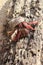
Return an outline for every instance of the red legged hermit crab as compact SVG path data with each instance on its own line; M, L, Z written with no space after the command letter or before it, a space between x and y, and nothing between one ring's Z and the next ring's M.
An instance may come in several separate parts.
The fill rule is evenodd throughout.
M31 22L27 22L23 21L24 22L21 22L15 26L15 30L14 31L10 31L7 33L11 35L11 39L12 41L16 41L23 37L27 36L30 30L34 30L33 31L36 29L31 26L33 25L34 26L38 24L38 22L36 21Z
M31 30L36 30L30 25L35 25L39 22L33 22L29 23L23 22L17 25L18 28L14 31L15 32L9 31L9 34L11 34L11 39L12 41L16 41L20 39L20 38L28 35L30 29Z

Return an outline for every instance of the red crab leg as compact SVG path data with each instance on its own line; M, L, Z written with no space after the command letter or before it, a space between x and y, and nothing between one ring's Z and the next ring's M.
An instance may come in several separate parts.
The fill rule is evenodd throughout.
M34 22L29 22L30 25L34 24L33 25L39 24L38 23L38 21L32 21Z
M17 34L16 39L18 40L19 39L21 35L21 31L20 30Z
M38 21L28 22L23 21L25 22L23 23L26 23L30 25L34 24L33 25L39 24L38 23Z
M22 22L24 26L28 29L35 30L32 26L25 22Z
M25 36L30 32L27 29L24 29L24 31L21 31L22 30L18 31L17 35L16 35L16 37L14 38L14 41L16 41L20 39L20 37ZM23 35L21 36L21 35ZM24 33L23 33L24 32ZM22 33L23 33L23 34Z

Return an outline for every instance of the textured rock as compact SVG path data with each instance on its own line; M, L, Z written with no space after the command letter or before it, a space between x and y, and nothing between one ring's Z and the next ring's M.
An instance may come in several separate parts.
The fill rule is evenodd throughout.
M11 0L11 2L9 6L8 3L6 8L5 7L3 11L5 12L0 13L1 14L3 15L0 15L0 20L2 23L0 25L0 65L43 65L43 18L42 14L43 16L42 12L43 8L41 3L43 3L41 1L37 0ZM39 22L37 26L35 28L35 32L34 33L30 31L31 32L27 35L29 36L18 40L17 42L12 42L14 41L10 42L9 43L9 39L7 35L6 37L4 36L3 35L3 24L6 24L6 20L7 20L9 25L10 25L10 28L13 29L15 24L14 25L15 21L21 21L21 20L29 22L28 21L38 20L37 21ZM7 26L6 31L10 29L8 29L9 26ZM8 7L7 12L6 9L7 7ZM38 9L42 8L41 9L41 10ZM41 4L40 6L38 5ZM1 40L4 39L6 40ZM6 17L7 15L7 19ZM39 3L36 3L37 2ZM2 43L4 44L1 44Z

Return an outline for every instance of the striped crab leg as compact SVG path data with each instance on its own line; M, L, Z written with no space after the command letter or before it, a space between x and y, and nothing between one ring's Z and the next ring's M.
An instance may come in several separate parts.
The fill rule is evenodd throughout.
M35 30L31 25L35 25L39 23L36 21L32 21L34 22L28 22L30 23L24 22L22 22L24 26L28 29Z
M23 21L23 25L28 29L35 30L32 26L24 22Z
M38 21L35 21L27 23L31 25L34 24L32 25L37 25L38 23Z

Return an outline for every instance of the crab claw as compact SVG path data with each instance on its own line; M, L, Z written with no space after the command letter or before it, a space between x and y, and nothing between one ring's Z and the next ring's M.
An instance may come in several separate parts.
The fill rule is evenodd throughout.
M11 39L12 41L16 40L16 36L18 31L16 29L12 35L11 34Z

